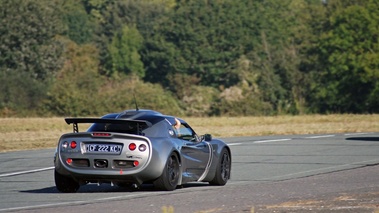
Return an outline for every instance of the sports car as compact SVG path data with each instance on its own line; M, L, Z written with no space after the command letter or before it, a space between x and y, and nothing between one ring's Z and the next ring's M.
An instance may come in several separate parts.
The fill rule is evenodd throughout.
M90 183L108 183L123 187L133 186L137 188L145 183L149 183L159 190L171 191L186 183L193 182L207 182L212 185L225 185L231 176L231 151L228 145L220 139L215 139L209 134L200 135L196 134L189 124L182 119L167 115L152 110L138 109L126 110L122 112L108 114L98 118L65 118L66 123L73 126L73 132L62 135L59 139L54 159L55 168L54 173L55 184L57 189L62 192L75 192L83 185ZM88 130L80 132L78 124L87 123Z

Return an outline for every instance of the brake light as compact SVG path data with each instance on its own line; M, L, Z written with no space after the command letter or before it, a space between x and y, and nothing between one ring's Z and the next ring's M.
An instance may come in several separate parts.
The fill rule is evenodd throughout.
M137 147L135 143L130 143L129 146L129 150L134 151L136 148Z
M109 133L104 133L98 132L96 133L92 133L92 136L97 137L109 137L112 135Z
M76 141L71 141L70 146L73 150L74 149L78 146L77 145Z

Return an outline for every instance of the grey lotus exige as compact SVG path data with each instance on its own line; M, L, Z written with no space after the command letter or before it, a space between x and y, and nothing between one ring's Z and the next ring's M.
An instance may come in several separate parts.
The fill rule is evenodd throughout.
M153 183L155 188L162 190L174 190L178 186L190 182L208 182L213 185L225 185L230 178L231 172L231 152L229 146L221 140L213 139L210 134L199 136L184 120L149 110L137 110L127 110L119 113L108 114L100 118L65 118L66 124L73 124L73 133L67 133L60 137L54 159L55 167L55 183L58 190L62 192L76 192L81 185L92 183L111 183L120 186L139 186L144 183ZM79 132L78 123L87 123L92 124L85 132Z

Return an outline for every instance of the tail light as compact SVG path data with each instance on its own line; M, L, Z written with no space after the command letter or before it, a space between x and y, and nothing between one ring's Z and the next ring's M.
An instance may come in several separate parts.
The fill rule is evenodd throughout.
M139 161L134 161L133 164L134 167L137 167L139 165Z
M67 158L66 161L66 163L71 165L73 161L71 158Z
M129 147L129 150L134 151L137 147L135 143L130 143L128 147Z
M70 146L73 150L74 149L78 146L77 145L76 141L71 141Z

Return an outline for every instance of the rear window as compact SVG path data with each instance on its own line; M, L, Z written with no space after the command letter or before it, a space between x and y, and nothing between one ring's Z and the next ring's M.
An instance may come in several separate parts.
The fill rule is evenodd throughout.
M96 123L91 126L87 131L90 132L111 132L124 133L131 134L142 135L142 131L149 127L145 124L141 123L129 122L131 123L122 124L118 124L100 123Z

